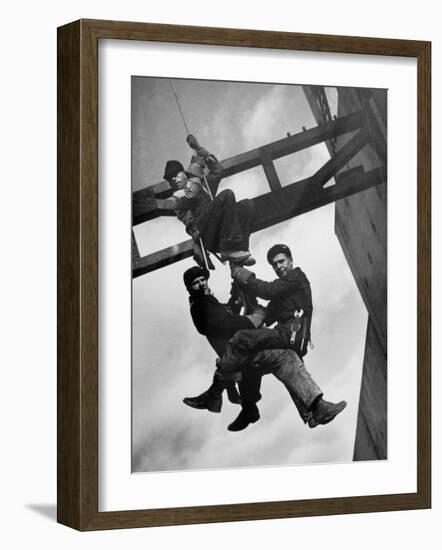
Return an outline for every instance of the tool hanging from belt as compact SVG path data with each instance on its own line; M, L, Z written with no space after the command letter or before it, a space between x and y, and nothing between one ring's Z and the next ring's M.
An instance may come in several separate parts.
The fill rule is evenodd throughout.
M232 280L231 291L230 293L231 297L229 301L231 308L234 313L240 314L242 309L243 309L242 315L246 315L256 310L259 304L258 303L255 296L250 294L247 290L241 287L236 281Z
M307 351L307 347L309 343L312 350L314 347L309 334L310 328L311 317L305 316L304 311L301 307L301 309L294 311L294 319L290 326L291 333L290 340L290 344L294 346L296 338L299 333L301 336L299 350L303 356Z
M290 343L292 346L295 342L297 333L298 333L301 328L301 319L304 313L302 309L298 310L295 310L294 315L294 321L291 323L290 328L291 330Z

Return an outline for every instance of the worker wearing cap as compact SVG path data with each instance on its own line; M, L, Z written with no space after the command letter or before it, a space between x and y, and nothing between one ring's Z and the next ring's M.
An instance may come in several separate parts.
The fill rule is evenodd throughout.
M240 431L259 420L260 415L257 403L261 397L260 388L262 375L272 373L285 385L304 423L309 423L310 428L317 425L312 418L311 410L315 403L322 401L322 391L311 377L300 358L294 351L287 349L260 350L249 362L242 366L239 387L242 404L242 408L237 418L228 426L228 430L234 432ZM253 330L261 325L264 318L264 311L258 308L255 312L246 317L233 313L228 306L220 303L213 295L208 285L209 272L205 269L196 266L187 270L182 278L189 293L190 311L195 326L200 333L206 336L210 344L219 356L223 355L227 341L239 330L244 329ZM201 395L183 399L184 403L191 407L199 409L207 409L213 412L220 412L222 403L223 380L216 375L209 389Z
M238 315L231 310L232 304L221 304L213 295L208 285L209 271L203 267L195 266L185 271L183 278L184 283L189 293L190 312L195 327L199 333L205 335L209 343L219 356L223 354L226 342L234 335L237 330L261 325L264 317L263 310L259 310L247 317ZM214 377L211 385L205 392L195 397L187 397L183 400L186 405L199 409L206 409L212 412L220 412L222 405L222 394L225 388L229 399L232 403L241 404L247 407L255 404L261 397L260 393L261 375L256 371L247 370L239 383L239 396L235 386L235 382L229 381L224 382L218 377Z
M210 195L212 189L216 188L222 176L222 167L216 157L200 146L193 134L187 137L188 144L195 152L186 171L178 160L169 160L166 164L164 177L169 183L174 191L173 196L174 206L177 217L183 222L189 234L197 244L201 238L206 249L213 252L219 252L223 258L246 265L252 265L256 262L251 256L249 250L249 240L254 217L254 206L252 201L248 199L237 202L233 191L226 189L212 199Z
M236 375L257 351L271 349L292 349L301 359L307 352L307 346L311 337L310 328L313 309L310 283L301 268L293 266L292 252L285 244L277 244L268 249L267 260L272 266L278 278L270 282L263 281L250 271L242 267L233 265L231 269L233 279L250 293L269 302L267 308L266 323L268 327L277 322L276 328L247 329L238 331L226 346L224 354L219 361L217 373L224 380ZM314 425L327 423L346 407L345 400L335 405L319 398L311 409Z

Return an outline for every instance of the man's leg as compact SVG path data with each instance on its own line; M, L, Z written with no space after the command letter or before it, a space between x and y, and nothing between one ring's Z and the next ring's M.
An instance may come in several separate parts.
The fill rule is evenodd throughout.
M218 373L221 378L227 379L233 379L242 369L253 353L260 351L270 349L287 348L287 340L282 336L279 330L275 329L262 328L260 329L246 329L238 331L226 345L225 353L218 362Z
M242 246L244 250L249 250L249 246L250 234L254 223L255 217L255 206L252 200L248 199L245 199L238 202L236 206L238 212L239 220L243 237L243 244Z
M208 250L215 252L226 250L240 250L243 243L243 239L234 192L228 189L223 191L210 202L203 213L198 219L198 225L204 244Z
M310 375L305 367L303 362L293 350L282 349L280 350L268 350L257 353L253 360L253 364L262 372L272 372L286 387L303 421L313 428L321 424L326 424L333 420L346 406L346 402L342 401L336 404L324 400L322 391Z
M256 404L261 398L260 388L262 376L261 372L254 368L249 364L242 370L242 380L238 383L242 404L242 408L237 418L228 426L228 430L234 432L240 431L246 428L249 424L254 423L260 418L259 410Z
M256 354L253 359L253 367L263 373L270 372L279 380L283 383L290 395L297 409L302 420L306 423L311 415L311 409L315 402L322 397L323 393L311 376L305 367L303 362L293 350L281 349L265 350Z
M185 397L182 402L192 408L199 409L205 409L215 413L220 413L222 406L222 393L225 388L225 382L217 376L214 376L211 386L206 391L199 395L194 397Z

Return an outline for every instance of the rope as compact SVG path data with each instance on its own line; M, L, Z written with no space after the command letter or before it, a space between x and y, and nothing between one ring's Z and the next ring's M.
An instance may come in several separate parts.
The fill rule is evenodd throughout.
M190 133L187 126L179 101L175 88L171 79L169 79L170 84L177 103L180 114L185 128L186 134L187 135L191 134Z
M173 83L172 79L169 79L170 84L180 113L185 129L187 135L191 134L190 133L189 129L188 129L184 115L180 104L179 99L174 86ZM214 198L211 190L209 186L205 175L204 174L202 180L204 181L207 193L208 193L211 200L213 201Z
M190 134L184 115L183 111L181 107L177 93L172 80L173 79L169 79L170 84L181 116L186 133L186 136ZM203 242L200 237L199 242L203 255L203 259L206 269L209 269L208 262L207 253ZM208 183L207 179L204 174L202 178L202 183L204 183L203 187L205 186L207 192L209 196L212 201L214 200L213 194ZM224 263L218 255L215 252L214 254L221 263Z

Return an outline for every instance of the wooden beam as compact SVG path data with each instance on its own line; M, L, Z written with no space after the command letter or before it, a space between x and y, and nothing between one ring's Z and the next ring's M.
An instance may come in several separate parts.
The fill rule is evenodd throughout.
M133 226L143 223L161 216L174 216L175 213L172 200L168 199L158 199L140 194L133 200L132 222Z
M312 178L305 179L282 188L278 191L273 191L252 199L256 208L256 222L252 232L256 232L328 204L335 201L365 190L382 183L382 178L378 168L365 173L362 167L357 167L338 174L336 185L323 189L312 186ZM141 258L133 272L134 278L171 264L191 256L193 247L192 239ZM312 189L317 189L313 193Z
M336 155L328 161L308 180L311 186L322 187L344 167L346 163L364 147L369 141L369 135L365 130L361 130L339 150ZM165 199L156 199L149 196L138 196L136 202L134 200L133 225L136 225L160 216L174 216L175 214L172 201ZM272 161L266 152L263 152L261 158L266 176L272 191L277 191L282 187L276 170Z
M276 191L282 187L280 180L273 162L269 154L265 151L261 151L261 161L267 180L272 191Z
M221 161L223 168L223 178L236 174L249 169L262 165L271 186L280 187L280 183L272 161L317 144L329 139L361 128L364 122L363 113L359 111L294 135ZM163 215L173 215L173 210L168 202L153 202L166 199L173 193L168 182L164 181L154 185L144 188L133 193L133 226ZM216 188L211 190L216 192Z
M312 176L315 185L322 187L333 177L369 142L369 134L364 130L360 130L357 134L350 139L344 146Z
M317 192L312 191L310 178L305 179L281 189L279 192L274 192L259 196L254 199L256 211L256 223L252 232L261 230L290 219L367 189L382 183L381 176L377 168L366 173L360 166L339 174L335 185L322 189Z
M190 239L159 251L140 258L133 270L133 279L139 276L156 270L189 257L193 255L193 241Z
M325 123L332 119L332 118L325 90L323 86L307 85L302 86L305 95L317 124L320 125ZM331 157L336 153L336 141L334 137L326 141L325 143Z
M359 111L296 134L242 154L227 159L222 162L223 168L223 177L227 177L260 165L262 152L266 153L273 160L277 159L313 146L329 139L361 128L364 122L362 112Z
M132 231L132 255L133 267L140 258L140 255L138 247L134 233L133 229Z

